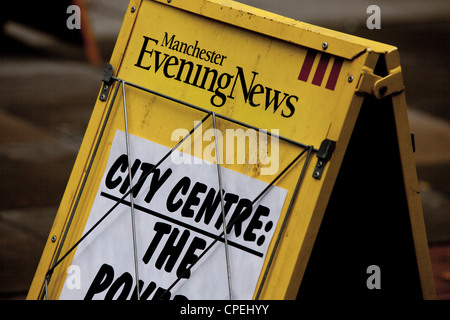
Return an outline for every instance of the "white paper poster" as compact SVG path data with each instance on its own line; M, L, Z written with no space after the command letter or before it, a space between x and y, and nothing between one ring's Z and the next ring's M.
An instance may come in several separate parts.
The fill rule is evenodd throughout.
M141 299L157 299L181 276L181 280L162 298L167 299L228 299L229 295L226 258L223 237L187 272L186 271L194 262L223 231L223 226L217 169L216 164L181 161L174 162L172 157L168 157L158 168L148 175L149 170L171 149L130 134L130 159L134 188L134 205L137 246L137 257ZM267 183L222 167L223 199L227 222L239 217L227 234L233 299L252 299L265 257L287 195L287 190L274 186L253 205L253 200L265 189ZM78 245L72 265L72 270L77 270L77 279L69 272L59 299L136 299L135 260L133 245L130 194ZM106 168L84 231L88 230L129 191L128 162L126 154L126 137L124 132L117 131L112 144ZM175 151L174 156L186 159L186 155Z

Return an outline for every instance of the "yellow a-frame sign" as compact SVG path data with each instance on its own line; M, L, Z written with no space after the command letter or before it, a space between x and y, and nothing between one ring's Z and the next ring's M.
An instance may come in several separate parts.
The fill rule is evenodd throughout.
M101 90L56 218L27 299L319 299L344 297L359 298L433 299L435 295L408 120L399 54L395 47L347 35L285 18L232 1L208 0L173 1L159 0L131 0L110 63L105 70Z

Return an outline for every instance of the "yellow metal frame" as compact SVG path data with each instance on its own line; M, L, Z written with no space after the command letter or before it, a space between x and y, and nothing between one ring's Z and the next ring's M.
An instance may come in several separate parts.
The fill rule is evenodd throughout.
M297 128L299 122L287 122L284 120L262 119L250 112L240 113L234 109L210 109L216 112L235 117L261 128L273 122L274 126L282 129L280 134L296 141L300 140L317 148L324 138L336 141L335 151L320 180L312 178L314 165L309 166L306 179L295 200L293 211L284 232L273 263L259 299L295 299L325 211L365 95L372 95L378 98L391 96L393 104L406 191L416 254L424 299L434 299L435 295L414 159L409 133L409 126L398 51L395 47L333 31L283 17L229 0L205 0L173 1L169 3L165 0L131 0L122 25L110 62L114 69L114 75L120 78L136 77L132 81L149 85L142 75L134 76L134 70L130 70L128 54L139 49L133 48L136 40L142 38L141 30L147 30L140 16L149 14L148 8L159 10L164 14L169 11L178 17L189 14L189 19L196 17L200 21L247 32L264 40L271 39L281 46L301 47L304 53L308 49L344 59L344 66L341 73L342 80L333 96L333 109L321 111L319 107L311 122L311 126L326 118L319 128L311 128L307 134ZM107 116L107 111L111 98L111 93L105 101L97 100L65 192L28 295L27 299L41 299L44 295L46 273L55 261L57 255L61 256L80 237L93 201L93 196L83 198L80 203L76 202L99 136L101 126ZM123 122L116 114L112 114L113 120L106 128L107 141L101 144L97 154L99 161L94 161L91 170L93 176L83 192L95 194L107 158L111 132ZM64 283L66 275L65 271L73 258L68 258L52 276L50 299L57 299ZM383 78L372 73L379 58L385 59L389 75ZM311 104L325 104L314 90L305 95ZM286 187L292 187L297 180L293 177L284 182ZM195 103L203 104L203 97L192 96ZM77 204L77 215L70 219L70 213ZM294 149L288 149L286 156L295 154ZM143 114L136 114L134 119L139 119ZM71 229L67 233L68 224L72 224ZM116 82L110 92L116 89Z

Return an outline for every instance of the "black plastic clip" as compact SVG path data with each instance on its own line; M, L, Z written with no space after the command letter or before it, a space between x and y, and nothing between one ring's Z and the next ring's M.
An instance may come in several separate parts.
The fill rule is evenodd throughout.
M103 83L102 88L99 99L102 101L106 101L107 98L111 87L112 82L113 70L113 66L109 63L107 63L103 73L102 79Z
M321 177L325 166L327 162L331 159L332 154L333 154L336 142L328 139L326 139L322 141L322 142L316 156L318 158L316 166L314 170L313 177L314 178L318 180L320 180Z
M416 150L415 138L415 134L414 132L410 132L411 140L412 148L414 154Z

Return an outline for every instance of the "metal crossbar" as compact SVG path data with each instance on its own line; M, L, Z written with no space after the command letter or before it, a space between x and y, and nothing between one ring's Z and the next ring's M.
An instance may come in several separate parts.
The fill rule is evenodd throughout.
M226 261L227 271L227 275L229 294L229 299L232 300L232 285L231 268L230 263L228 242L226 230L226 219L224 205L223 187L222 180L220 161L220 155L219 151L218 142L216 122L216 117L214 112L212 115L214 132L216 151L216 163L218 178L220 198L221 207L223 224L224 244Z
M307 156L298 180L273 250L257 293L256 298L258 298L268 273L275 253L279 243L296 195L303 179L311 154L318 151L317 149L312 146L301 143L242 122L213 112L208 110L149 89L113 76L112 79L118 82L112 97L104 120L85 174L69 218L68 223L60 243L54 262L45 275L44 284L44 290L42 298L48 299L48 286L52 275L56 267L95 229L129 196L131 205L132 217L133 243L135 262L135 269L137 288L137 297L139 300L139 275L137 266L136 241L136 234L133 207L132 193L134 187L131 180L131 172L129 172L130 188L121 198L117 200L111 208L74 244L70 247L62 257L59 257L71 224L89 175L101 141L115 101L119 87L122 85L127 149L128 161L130 161L130 154L128 136L128 124L126 108L125 85L133 87L205 113L207 114L201 121L197 123L191 131L187 134L144 175L140 179L135 185L138 185L142 180L146 178L180 146L185 141L212 115L217 151L216 120L217 117L241 126L257 130L268 135L302 148L304 149L296 158L291 161L255 199L250 203L253 205L307 152ZM227 235L227 230L239 219L239 215L227 224L225 220L223 204L222 186L219 155L216 151L217 163L217 168L220 191L222 197L221 202L223 221L223 231L173 283L166 290L159 298L160 299L167 294L198 261L220 240L225 243L225 250L227 265L227 269L229 292L230 300L232 298L231 271L228 250Z
M137 300L140 300L139 275L138 262L137 253L137 249L136 230L135 221L134 200L133 193L130 193L130 205L132 228L132 235L133 249L136 284ZM128 164L128 175L129 179L130 189L131 191L133 188L131 168L131 157L129 139L128 120L127 113L127 109L125 89L125 84L126 83L122 82L123 96L124 118L125 125L126 141L126 145Z

